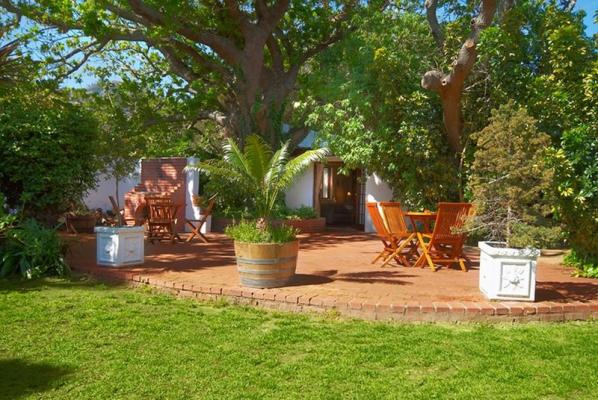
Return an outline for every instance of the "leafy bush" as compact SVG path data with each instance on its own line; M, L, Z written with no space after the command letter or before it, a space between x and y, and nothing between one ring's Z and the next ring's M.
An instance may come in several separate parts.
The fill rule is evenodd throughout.
M18 273L23 277L29 279L35 278L45 275L64 275L68 273L69 269L64 259L66 251L66 245L60 238L55 229L49 229L42 226L36 221L32 219L28 219L22 223L9 227L5 232L5 237L0 245L0 277L5 277Z
M554 169L554 194L558 217L563 224L568 235L568 239L573 251L566 261L571 265L578 268L580 275L597 277L595 272L598 268L598 156L598 126L594 125L581 126L565 133L562 138L560 149L551 151L550 162Z
M0 90L0 189L7 197L7 203L10 208L22 207L25 213L46 222L53 222L59 214L67 210L71 203L79 199L85 191L95 186L95 175L98 168L95 155L97 134L96 123L85 114L80 107L70 103L59 94L43 88Z
M560 226L537 226L519 223L513 225L513 229L511 241L511 245L515 247L524 247L529 246L542 249L552 249L563 248L565 244L565 234Z
M578 276L592 278L598 278L598 258L592 258L588 255L580 256L574 248L564 259L565 264L570 266L576 269L575 275Z
M269 226L262 228L258 227L255 221L244 220L238 224L229 226L225 229L225 233L234 240L249 243L286 243L295 240L297 232L294 228L284 225L277 227Z
M318 217L317 213L313 207L303 206L295 209L290 209L288 213L285 217L287 219L313 219Z
M550 146L550 136L537 130L535 119L528 115L524 108L518 108L512 101L493 111L489 126L472 136L478 142L471 170L470 187L476 209L476 214L468 229L481 229L488 233L487 239L507 242L509 246L517 245L523 247L530 246L541 243L542 239L533 235L547 232L532 227L551 225L550 215L552 211L548 196L553 176L544 161L546 148Z

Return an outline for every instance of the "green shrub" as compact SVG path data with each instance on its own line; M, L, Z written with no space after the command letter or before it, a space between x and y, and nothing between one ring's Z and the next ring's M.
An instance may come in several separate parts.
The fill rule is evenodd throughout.
M598 267L598 159L598 126L596 124L582 126L564 133L561 143L561 148L551 152L550 161L554 170L554 194L558 218L562 222L567 233L569 242L573 250L572 255L568 258L569 264L579 269L580 274L590 276L586 271L596 271Z
M46 275L65 275L70 271L64 259L66 251L66 246L57 233L55 229L49 229L42 226L36 221L32 219L27 219L23 223L12 226L5 231L3 241L0 245L0 278L19 273L24 278L31 279Z
M477 141L473 164L471 168L470 187L476 210L476 214L469 223L468 230L476 229L487 232L487 240L506 241L509 246L526 247L541 243L543 239L533 235L538 234L548 235L555 223L549 218L552 211L548 196L552 179L552 175L544 160L546 150L551 142L549 135L538 131L535 119L529 115L524 108L519 108L512 102L493 110L489 125L471 136ZM516 225L522 235L517 237ZM540 229L545 226L547 230Z
M552 249L563 248L565 244L565 234L560 226L537 226L519 223L513 225L513 230L511 240L511 245L514 247L524 247L529 246L542 249Z
M249 221L245 220L238 224L229 226L225 229L225 233L234 240L249 243L286 243L295 240L297 232L294 228L284 225L278 227L268 226L262 229L258 228L255 221Z
M316 212L314 208L306 206L303 206L296 209L290 209L288 214L284 217L287 219L311 219L316 218L318 217Z
M10 208L22 208L26 214L45 222L55 222L58 215L67 210L72 203L80 199L85 191L94 188L96 172L99 167L95 154L97 149L97 125L79 106L70 103L60 94L41 88L0 91L0 189L7 197L7 203Z
M576 269L576 276L591 278L598 278L598 258L592 258L586 254L587 255L582 255L578 254L574 248L564 259L565 264L572 267Z

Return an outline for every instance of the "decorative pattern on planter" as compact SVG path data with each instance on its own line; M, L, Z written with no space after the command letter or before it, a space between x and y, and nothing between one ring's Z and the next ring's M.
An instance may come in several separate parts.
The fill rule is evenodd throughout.
M479 247L481 251L480 258L480 268L479 287L483 294L490 299L503 300L512 300L535 301L536 272L536 260L540 253L538 249L514 249L500 246L505 244L494 242L480 242Z

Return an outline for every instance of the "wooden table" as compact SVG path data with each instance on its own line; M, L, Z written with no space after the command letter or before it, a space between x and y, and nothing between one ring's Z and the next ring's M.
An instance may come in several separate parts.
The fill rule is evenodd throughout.
M427 211L422 212L408 212L404 214L410 219L413 229L415 233L431 234L433 231L432 225L436 219L437 213ZM417 226L417 222L421 222L422 227L420 231Z
M174 243L175 239L181 240L181 239L176 230L177 217L176 216L181 205L167 202L149 202L148 206L149 210L148 225L148 239L152 244L154 240L170 240L171 243Z
M436 219L437 213L426 211L423 212L408 212L404 214L410 219L413 229L413 230L417 237L418 247L425 249L424 235L429 235L434 231L432 226ZM424 256L423 251L414 265L414 266L418 266L421 262ZM418 228L418 222L420 222L422 227L421 231Z

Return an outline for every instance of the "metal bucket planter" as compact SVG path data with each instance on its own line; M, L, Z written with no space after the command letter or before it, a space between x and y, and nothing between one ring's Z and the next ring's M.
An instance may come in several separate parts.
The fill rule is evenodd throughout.
M241 285L254 288L271 288L285 286L291 281L295 274L299 246L299 242L295 241L282 244L272 243L247 243L235 241L235 251L237 259L237 264Z

